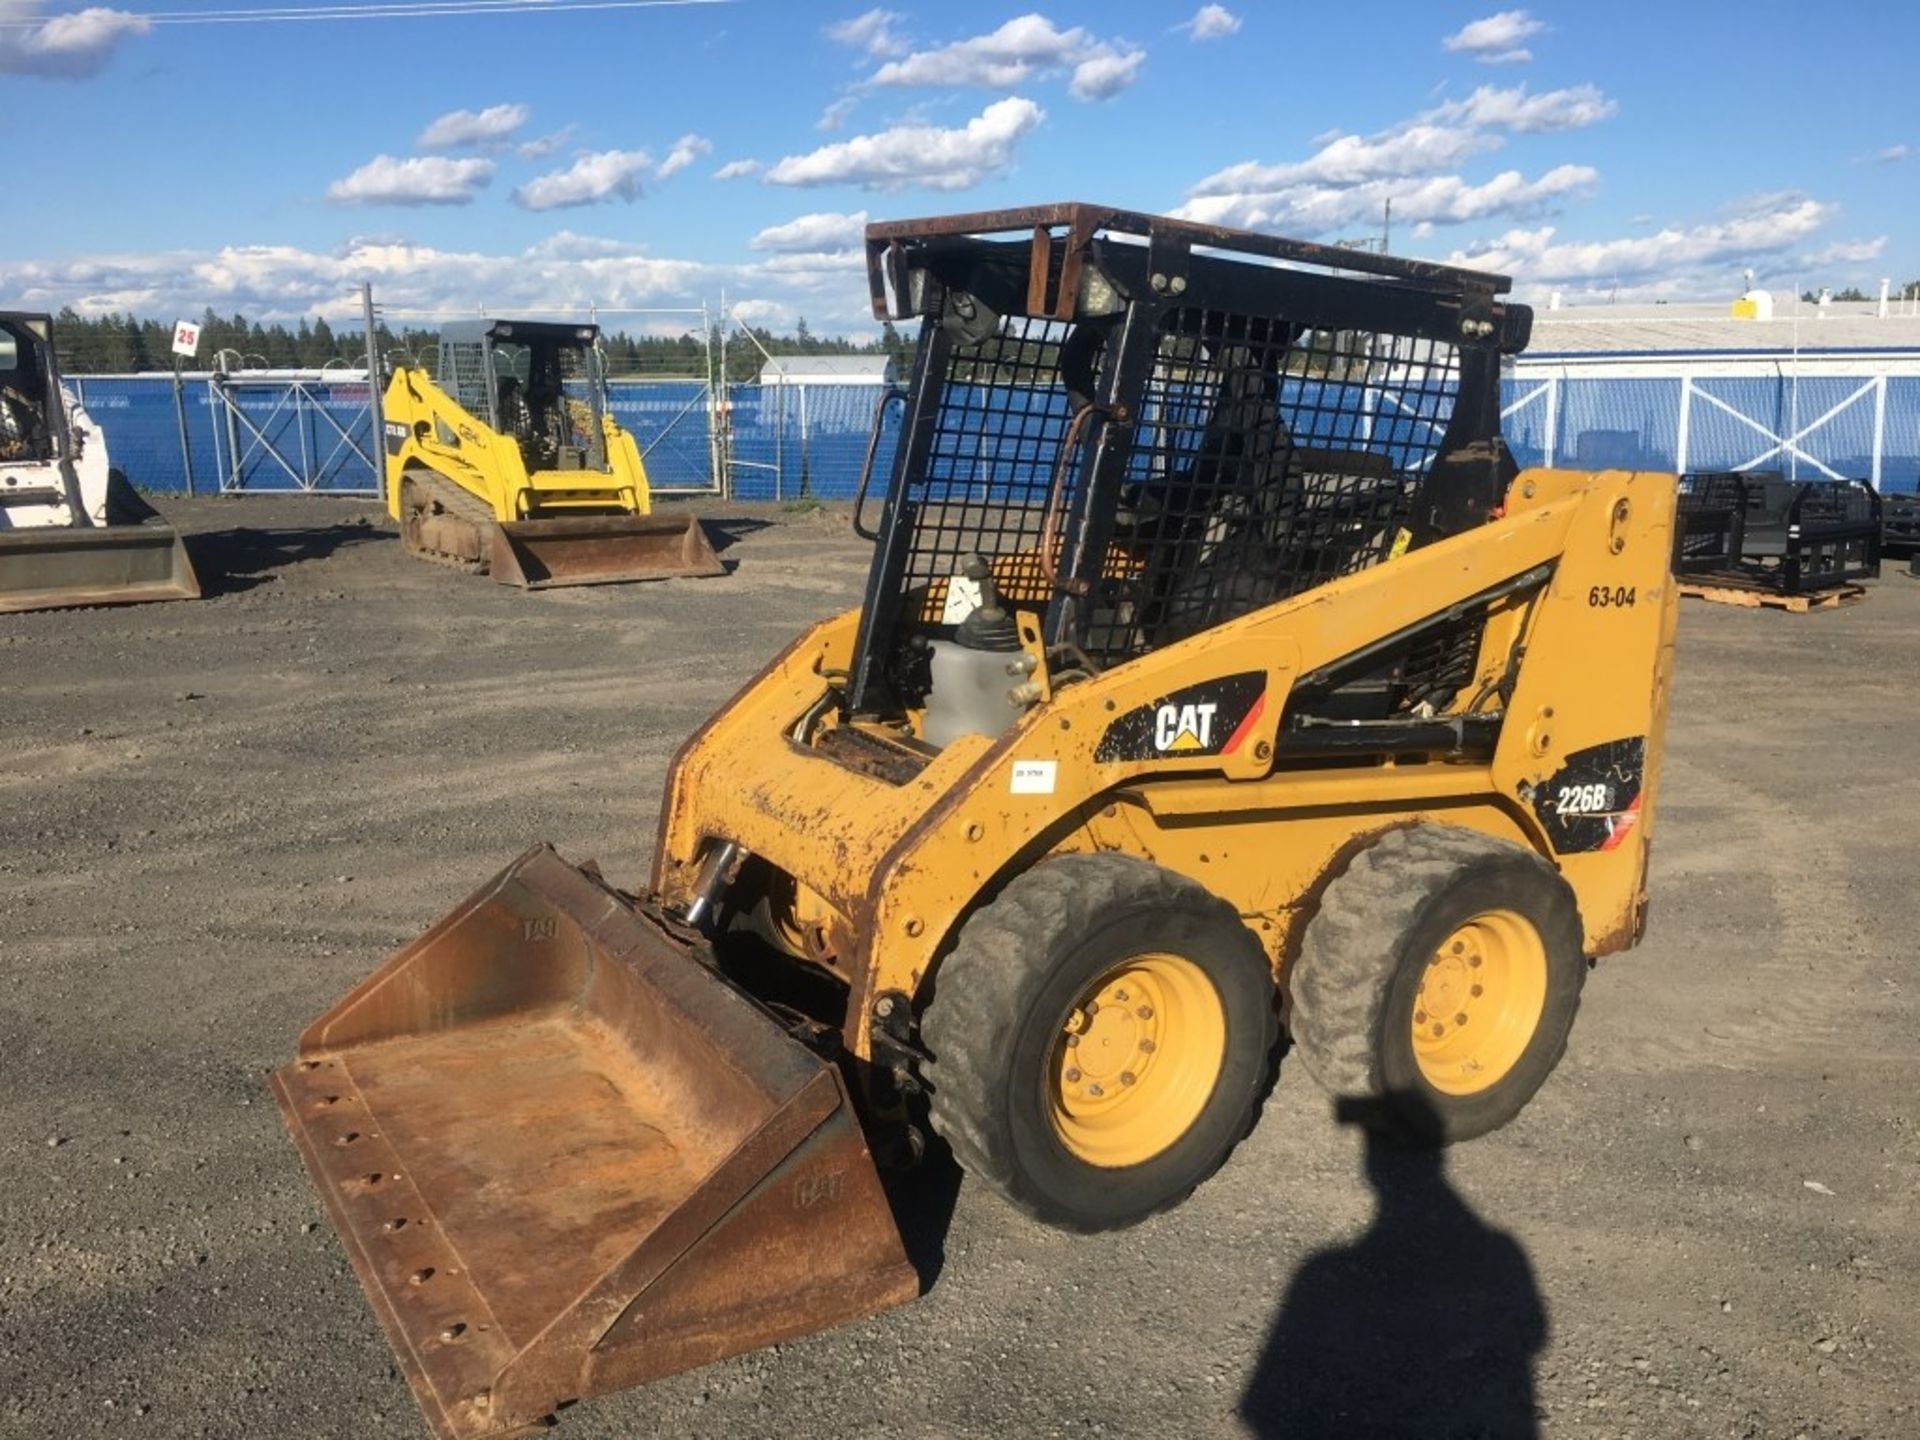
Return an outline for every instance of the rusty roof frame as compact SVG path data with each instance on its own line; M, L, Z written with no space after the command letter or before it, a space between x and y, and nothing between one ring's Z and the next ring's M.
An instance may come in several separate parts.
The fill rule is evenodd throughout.
M1153 246L1210 247L1305 266L1341 270L1471 293L1488 298L1511 291L1511 279L1505 275L1299 240L1084 202L1062 203L870 223L865 231L866 261L874 314L879 319L906 318L888 303L888 280L896 296L905 295L907 245L915 241L1024 232L1032 234L1027 310L1035 316L1063 320L1073 317L1082 266L1093 239L1102 232L1139 236ZM1057 282L1048 285L1054 231L1065 229L1065 247Z

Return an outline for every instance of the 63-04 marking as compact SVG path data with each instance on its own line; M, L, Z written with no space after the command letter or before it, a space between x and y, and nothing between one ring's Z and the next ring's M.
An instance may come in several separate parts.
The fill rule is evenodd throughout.
M1589 606L1595 608L1632 608L1637 602L1636 587L1628 586L1609 587L1602 585L1597 585L1590 588L1588 599Z

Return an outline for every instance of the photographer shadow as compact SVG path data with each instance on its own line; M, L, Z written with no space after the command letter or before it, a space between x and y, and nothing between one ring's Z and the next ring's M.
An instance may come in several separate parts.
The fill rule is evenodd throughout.
M1388 1102L1341 1100L1335 1110L1344 1123L1366 1124L1365 1169L1378 1199L1374 1222L1356 1241L1317 1252L1294 1274L1238 1413L1258 1440L1347 1440L1351 1437L1418 1437L1422 1440L1522 1440L1539 1435L1531 1366L1549 1334L1549 1315L1525 1252L1513 1237L1483 1220L1447 1181L1441 1150L1408 1144L1372 1124ZM1399 1114L1422 1103L1414 1096L1394 1097Z

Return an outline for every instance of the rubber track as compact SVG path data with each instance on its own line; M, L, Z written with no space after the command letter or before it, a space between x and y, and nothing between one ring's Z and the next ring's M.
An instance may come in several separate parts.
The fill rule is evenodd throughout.
M1323 1087L1336 1096L1379 1096L1384 1089L1374 1040L1388 991L1396 941L1407 932L1424 906L1468 865L1487 858L1526 855L1551 874L1551 867L1520 848L1473 830L1425 824L1390 831L1360 853L1324 890L1319 911L1309 923L1293 973L1291 1037L1295 1052Z
M1157 892L1163 900L1213 908L1238 925L1240 918L1232 906L1188 878L1133 857L1115 854L1059 856L1021 874L964 923L955 946L937 972L934 997L921 1020L921 1035L933 1058L920 1068L929 1089L932 1123L967 1172L985 1181L1016 1207L1037 1218L1051 1220L1046 1208L1016 1190L1010 1140L996 1148L987 1132L997 1117L996 1059L1048 975L1044 962L1060 944L1091 929L1099 917L1120 903ZM1235 1145L1250 1132L1267 1092L1263 1088ZM1266 1050L1270 1058L1278 1043L1277 1019ZM1185 1195L1170 1196L1154 1213L1177 1204Z
M417 469L408 472L405 478L419 492L429 499L438 502L445 510L479 530L479 551L485 556L491 552L492 531L496 523L491 509L485 502L437 472ZM487 574L489 569L488 561L472 561L441 551L416 547L409 542L406 549L414 556L466 574Z

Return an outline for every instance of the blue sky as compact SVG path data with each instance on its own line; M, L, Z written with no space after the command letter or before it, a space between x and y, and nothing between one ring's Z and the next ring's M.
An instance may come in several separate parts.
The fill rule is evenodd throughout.
M299 12L226 24L221 0L129 0L125 7L0 0L0 121L23 218L0 241L0 304L196 315L204 305L257 317L339 314L363 277L396 312L598 304L613 311L728 301L756 322L858 332L867 322L856 240L863 220L1079 197L1330 240L1378 234L1383 201L1394 200L1393 249L1509 270L1532 299L1560 289L1570 300L1731 298L1748 268L1774 289L1920 279L1920 102L1914 95L1920 7L1908 0L1712 3L1306 5L1287 0L868 6L779 0L587 9L576 0L432 0L366 0L357 19L303 17L345 5L248 5ZM625 322L677 329L675 316Z

